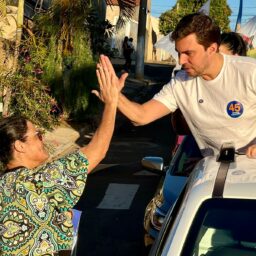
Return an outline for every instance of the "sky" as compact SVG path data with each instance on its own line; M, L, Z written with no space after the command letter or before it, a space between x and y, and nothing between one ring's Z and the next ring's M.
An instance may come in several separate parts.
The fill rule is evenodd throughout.
M175 5L176 1L177 0L151 0L151 10L152 16L158 17L165 11L170 9ZM244 0L243 3L243 8L242 25L248 21L251 18L256 15L256 0ZM235 28L236 21L239 8L239 4L240 0L227 0L227 2L230 7L232 11L232 13L230 17L229 16L230 22L230 26L233 31Z

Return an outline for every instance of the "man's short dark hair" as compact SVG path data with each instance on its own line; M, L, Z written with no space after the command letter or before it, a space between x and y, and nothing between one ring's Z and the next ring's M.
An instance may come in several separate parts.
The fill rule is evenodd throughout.
M173 41L177 41L191 34L195 34L197 39L198 43L204 46L206 50L212 43L216 43L220 46L220 29L214 22L210 17L202 13L194 13L185 16L180 20L175 29L171 35L171 40Z

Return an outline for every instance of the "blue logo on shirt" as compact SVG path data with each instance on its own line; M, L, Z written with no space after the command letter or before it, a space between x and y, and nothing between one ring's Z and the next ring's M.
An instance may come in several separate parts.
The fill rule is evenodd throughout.
M243 106L240 102L236 101L232 101L228 103L227 108L227 112L229 116L233 118L237 118L241 116L242 115L244 110Z

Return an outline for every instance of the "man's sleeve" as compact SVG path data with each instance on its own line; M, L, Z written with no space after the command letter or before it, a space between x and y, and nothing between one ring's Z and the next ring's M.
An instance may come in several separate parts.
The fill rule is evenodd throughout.
M161 89L161 91L154 96L153 99L158 101L165 105L171 112L173 112L178 108L176 100L174 94L174 88L175 84L173 79Z

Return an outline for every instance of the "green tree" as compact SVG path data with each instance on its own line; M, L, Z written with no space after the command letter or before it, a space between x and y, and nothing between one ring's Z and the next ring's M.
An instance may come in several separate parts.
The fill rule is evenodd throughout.
M10 97L5 96L5 100L10 99L10 104L4 104L5 112L9 114L21 110L21 113L32 119L40 124L40 120L43 115L46 117L49 112L51 97L47 94L43 96L50 87L54 97L62 104L67 114L73 117L83 116L89 105L89 100L92 107L90 111L97 109L94 99L90 97L90 90L96 85L95 66L95 57L99 52L109 54L110 49L107 44L107 38L111 35L113 27L108 21L101 20L97 12L97 8L94 8L93 2L103 3L104 0L92 0L88 1L80 0L75 1L71 0L51 0L51 6L48 10L34 16L34 25L32 30L24 24L22 19L18 19L19 31L13 54L16 56L16 61L12 68L13 72L12 76L0 76L0 87L1 91L5 91ZM118 0L121 12L120 16L122 25L122 19L131 17L135 4L135 0ZM24 0L0 0L0 16L5 16L6 12L6 4L19 5L21 11L24 4ZM113 0L105 0L106 4L113 4ZM50 115L48 119L48 125L52 122ZM22 11L19 16L23 18Z
M96 85L95 68L95 63L94 59L97 58L98 53L105 53L110 54L110 49L107 43L107 38L111 36L113 32L113 26L107 21L101 19L91 1L77 0L53 0L51 8L45 13L40 14L35 20L36 29L35 34L40 37L41 43L41 49L45 48L45 55L41 53L41 67L44 71L43 75L43 79L46 83L50 84L55 97L62 103L66 112L74 117L84 116L84 111L89 107L89 101L94 100L90 93L92 86ZM121 16L129 17L130 13L135 4L135 0L119 0L121 12ZM38 50L32 52L37 54ZM111 0L107 3L112 4Z
M165 12L159 17L160 21L159 26L160 32L166 35L170 32L173 31L175 27L179 21L183 16L193 12L197 12L207 0L178 0L176 4L172 9ZM231 14L231 10L227 3L227 0L211 0L210 9L210 15L220 27L222 31L230 31L229 21L229 17Z
M71 115L76 117L85 112L89 103L90 91L96 83L95 70L95 63L91 49L89 29L86 22L91 10L89 4L82 0L73 1L71 0L53 0L51 8L46 12L37 15L34 19L34 28L27 41L28 46L26 51L30 54L31 60L27 65L26 70L36 67L42 69L42 80L46 84L50 85L51 91L59 103L61 103L67 115Z

